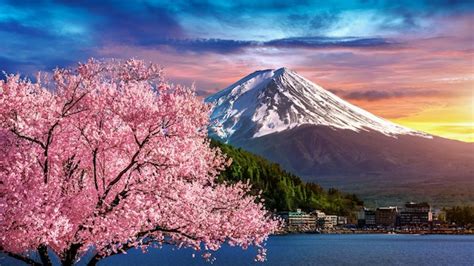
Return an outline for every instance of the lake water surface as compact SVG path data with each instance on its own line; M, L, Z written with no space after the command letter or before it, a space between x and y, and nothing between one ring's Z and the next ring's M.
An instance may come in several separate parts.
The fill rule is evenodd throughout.
M226 246L214 254L216 258L213 264L206 262L196 253L196 258L192 258L193 251L188 249L175 250L170 246L165 246L161 249L150 249L148 253L143 254L138 250L132 250L126 255L116 255L101 261L99 265L105 266L138 265L254 265L266 266L271 265L474 265L474 236L452 235L320 235L299 234L299 235L273 236L267 241L268 254L266 263L254 263L255 249L243 250ZM20 265L17 261L3 257L0 261L0 265Z
M253 261L255 250L242 251L241 249L226 246L216 253L216 260L212 265L316 265L474 265L474 236L436 235L308 235L303 234L299 235L272 236L267 243L268 254L266 263L257 263ZM151 250L147 255L135 250L127 255L114 256L102 261L99 265L211 265L197 256L193 259L191 250L173 250L169 247L164 247L160 250Z

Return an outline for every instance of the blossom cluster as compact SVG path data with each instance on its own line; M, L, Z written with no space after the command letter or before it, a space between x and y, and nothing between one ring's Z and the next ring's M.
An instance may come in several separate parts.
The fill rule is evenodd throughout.
M95 249L95 261L137 247L145 249L148 245L169 243L198 250L215 251L226 241L231 245L246 248L251 245L261 247L268 235L277 229L279 223L270 216L256 197L249 195L250 185L243 183L229 184L216 182L217 175L231 162L216 148L211 148L207 135L210 107L196 97L193 89L170 85L163 80L161 69L156 65L137 60L100 62L92 59L74 69L57 69L50 75L40 74L35 83L10 74L0 84L0 248L11 254L20 254L46 246L57 254L64 263L77 260L86 250ZM265 250L261 249L256 257L264 261Z

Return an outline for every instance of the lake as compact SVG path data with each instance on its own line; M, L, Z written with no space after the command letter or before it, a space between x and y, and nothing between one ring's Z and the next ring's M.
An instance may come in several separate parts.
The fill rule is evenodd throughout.
M126 255L117 255L101 261L99 265L193 265L327 265L474 265L474 236L456 235L331 235L325 234L321 235L300 234L296 235L274 236L267 241L268 254L266 263L255 263L253 259L256 251L252 249L245 251L238 248L224 247L215 254L216 259L213 264L207 263L196 254L196 258L192 258L193 251L188 249L174 250L169 246L165 246L161 249L151 249L148 253L144 254L137 250L132 250ZM10 260L1 260L0 264L9 265Z
M268 253L267 257L268 261L264 263L255 263L253 259L256 251L254 249L245 251L239 249L226 246L215 254L216 260L212 265L247 265L251 264L262 265L406 265L474 265L474 236L446 235L326 235L319 235L301 234L299 235L272 236L267 243ZM159 250L152 250L147 254L135 251L129 256L121 256L111 257L103 261L100 265L210 265L197 256L193 259L191 250L179 250L173 251L169 246Z

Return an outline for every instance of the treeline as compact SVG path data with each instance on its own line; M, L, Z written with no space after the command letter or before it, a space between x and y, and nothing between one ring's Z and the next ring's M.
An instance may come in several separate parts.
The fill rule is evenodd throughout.
M464 226L469 224L474 225L474 206L454 206L456 207L449 208L445 208L443 209L446 214L446 221L450 223L454 223L458 225Z
M290 173L285 171L277 164L241 149L213 140L212 145L218 147L233 160L233 164L221 174L220 179L230 181L244 181L249 179L256 193L262 190L267 209L279 211L294 210L298 208L308 211L318 209L330 214L350 216L357 206L363 205L363 201L358 198L355 194L347 194L333 188L325 190L317 184L304 182L298 177Z

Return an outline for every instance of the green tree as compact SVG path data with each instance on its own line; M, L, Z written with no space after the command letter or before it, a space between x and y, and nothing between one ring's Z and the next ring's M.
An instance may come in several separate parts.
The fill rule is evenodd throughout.
M325 191L320 185L313 183L305 183L298 177L284 170L277 164L239 148L212 140L212 145L218 147L228 156L234 161L220 176L220 180L235 181L250 180L256 194L261 190L267 208L279 211L293 210L300 208L307 211L311 211L317 209L322 210L330 214L345 215L349 215L355 210L357 206L363 205L363 201L358 198L355 194L350 194L344 193L334 188Z

